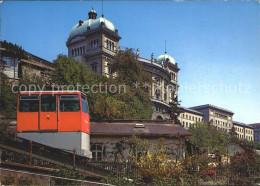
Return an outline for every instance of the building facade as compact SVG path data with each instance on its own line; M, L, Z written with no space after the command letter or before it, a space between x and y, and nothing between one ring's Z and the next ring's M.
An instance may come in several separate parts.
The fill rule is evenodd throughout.
M130 149L122 143L122 139L134 137L133 135L142 139L146 139L148 142L149 150L153 151L152 146L158 144L159 144L162 139L167 149L167 153L175 158L181 159L185 157L185 142L191 133L186 130L182 127L180 125L172 124L172 122L158 121L147 121L142 120L138 121L132 121L92 122L90 126L91 136L90 140L91 144L91 149L93 160L114 161L115 159L124 161L127 160L132 149ZM138 147L134 150L138 153Z
M93 8L88 14L88 19L85 21L81 21L77 24L71 29L69 37L66 43L68 50L68 57L72 57L86 65L88 69L108 77L111 75L111 70L110 66L113 61L115 56L118 49L118 43L121 38L118 33L118 31L113 24L113 23L108 20L102 15L101 17L97 18L97 14Z
M197 122L203 122L203 119L204 115L200 112L195 110L183 107L181 107L182 112L180 114L178 118L179 119L181 124L185 129L189 129L189 127Z
M178 65L174 59L165 52L165 54L161 55L156 59L155 59L153 54L151 54L151 60L140 57L139 56L139 50L137 50L137 61L142 64L143 70L151 74L153 81L152 85L151 86L150 96L153 104L153 109L154 109L152 117L152 119L156 119L163 120L171 118L167 112L170 107L169 103L174 101L174 99L178 94L178 72L179 70Z
M0 56L1 64L0 68L1 72L3 72L9 79L13 79L14 81L18 79L18 57L14 51L11 51L4 48L0 48Z
M217 127L217 129L227 133L231 130L233 126L232 117L234 113L232 111L222 108L212 105L208 104L206 105L202 105L189 108L200 112L204 115L203 119L204 121L213 125Z
M118 32L113 23L105 18L103 14L99 19L96 12L93 8L88 14L88 19L85 21L80 21L71 29L69 37L66 43L68 50L68 56L72 57L86 65L88 69L108 77L112 75L110 66L114 62L114 58L118 50L121 50L118 44L121 38L118 33ZM151 55L151 59L147 59L139 56L139 49L136 50L136 60L142 64L143 70L150 73L155 83L151 84L151 90L150 94L153 105L154 113L153 111L152 119L169 119L170 115L166 112L171 108L169 104L178 93L178 71L180 70L174 58L167 54L166 52L155 59L153 52Z
M244 140L244 139L250 141L254 141L254 128L252 126L248 125L245 124L240 122L234 121L233 120L233 125L238 138Z
M254 132L254 140L258 142L259 144L260 142L260 123L255 123L253 124L249 124L249 126L253 128Z
M54 64L50 62L32 54L28 52L24 52L26 56L21 57L21 56L17 54L19 52L15 51L9 50L5 48L0 48L0 53L1 53L0 57L1 63L1 72L3 72L11 81L15 82L19 81L19 79L26 75L33 76L43 77L47 77L48 76L50 72L54 70Z

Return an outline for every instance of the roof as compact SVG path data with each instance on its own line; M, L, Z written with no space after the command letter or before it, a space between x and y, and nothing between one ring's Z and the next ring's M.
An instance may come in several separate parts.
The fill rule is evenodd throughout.
M128 136L132 135L153 136L179 136L177 135L184 136L189 136L192 134L191 133L184 129L182 126L174 124L169 124L151 123L147 123L139 124L145 126L143 127L135 127L137 123L129 123L131 122L125 123L121 122L117 123L115 122L111 123L107 122L91 122L91 123L90 127L91 135L104 135L123 136L121 135Z
M81 93L81 94L86 96L87 95L83 92L76 90L63 90L59 91L58 89L58 91L56 90L50 91L52 90L49 90L45 91L20 91L20 94L45 94L43 93L50 94L76 94Z
M203 116L204 116L204 114L196 110L184 107L180 106L180 108L187 112L193 113L196 114Z
M110 30L114 32L116 31L114 24L108 20L103 17L101 17L97 19L89 19L85 21L83 21L82 25L77 24L71 29L70 33L69 38L71 38L77 35L80 35L88 31L88 27L92 30L97 28L103 23L105 27L106 27Z
M254 128L260 128L260 123L255 123L251 124L247 124L250 126Z
M32 64L38 66L45 68L49 68L49 69L53 70L54 65L53 63L46 60L30 53L26 51L24 51L24 52L27 57L24 57L28 59L26 59L22 58L21 61L24 62ZM12 53L15 57L18 51L6 49L7 48L1 48L0 46L0 51L3 52L8 53ZM31 57L28 57L29 56Z
M166 53L164 54L159 56L156 60L157 63L161 64L162 60L165 64L166 60L167 59L168 59L170 63L175 64L176 64L176 63L175 59Z
M28 64L40 67L45 69L54 70L53 66L52 68L53 64L51 63L48 65L47 65L41 62L33 61L22 59L20 61Z
M196 109L194 110L198 109L209 108L209 107L215 109L230 113L231 114L233 115L234 113L231 111L227 109L222 108L214 105L208 104L204 104L206 105L202 105L191 107L189 108L192 109Z
M254 128L251 126L247 125L247 124L235 121L233 121L233 125L236 125L249 128Z

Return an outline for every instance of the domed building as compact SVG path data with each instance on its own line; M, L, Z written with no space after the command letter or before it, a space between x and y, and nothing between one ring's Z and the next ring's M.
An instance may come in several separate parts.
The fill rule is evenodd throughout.
M144 68L143 69L151 74L153 79L155 83L153 83L150 93L154 111L153 112L152 119L169 119L170 117L168 113L167 112L170 107L169 103L174 101L174 99L178 94L178 73L179 69L177 64L173 57L172 57L165 52L165 54L161 55L156 59L155 60L153 52L151 55L151 59L146 59L139 56L139 49L137 53L137 58L138 62L142 63L142 64Z
M103 15L99 18L97 18L97 13L93 8L88 14L88 19L84 21L80 20L76 25L72 27L69 37L66 43L68 50L68 56L73 57L77 60L85 64L87 68L98 73L108 76L110 73L110 65L113 61L113 57L114 57L118 48L118 43L121 38L118 34L118 30L115 27L113 23L106 19Z
M95 72L109 77L111 74L110 64L113 64L113 57L115 56L118 49L118 43L121 38L118 34L118 31L112 22L106 19L103 15L97 19L97 12L92 8L88 14L88 19L84 21L80 21L71 29L69 37L66 43L68 50L68 56L73 57L77 60L85 64L87 68ZM154 110L152 119L169 119L169 114L166 114L170 107L169 103L172 102L174 97L177 96L178 91L178 71L180 70L174 58L167 54L166 52L155 59L153 52L150 59L143 58L139 56L139 48L136 52L137 59L143 66L143 70L149 72L152 76L156 83L153 84L151 90L151 98Z

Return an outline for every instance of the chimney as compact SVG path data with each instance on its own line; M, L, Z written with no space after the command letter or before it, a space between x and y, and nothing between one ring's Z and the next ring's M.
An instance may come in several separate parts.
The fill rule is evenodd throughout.
M84 22L81 20L79 20L79 26L83 26L82 25Z

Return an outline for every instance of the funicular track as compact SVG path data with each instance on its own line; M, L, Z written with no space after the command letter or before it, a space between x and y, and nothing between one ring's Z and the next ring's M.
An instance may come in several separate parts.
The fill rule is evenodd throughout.
M97 166L93 166L90 162L89 164L89 159L78 155L73 150L70 152L59 149L54 148L37 143L22 139L22 140L18 138L16 141L10 139L1 143L0 142L1 156L1 167L8 167L17 168L25 170L32 169L37 172L45 172L43 173L55 171L61 168L67 168L76 170L82 173L88 177L94 179L99 179L112 172L110 172Z

